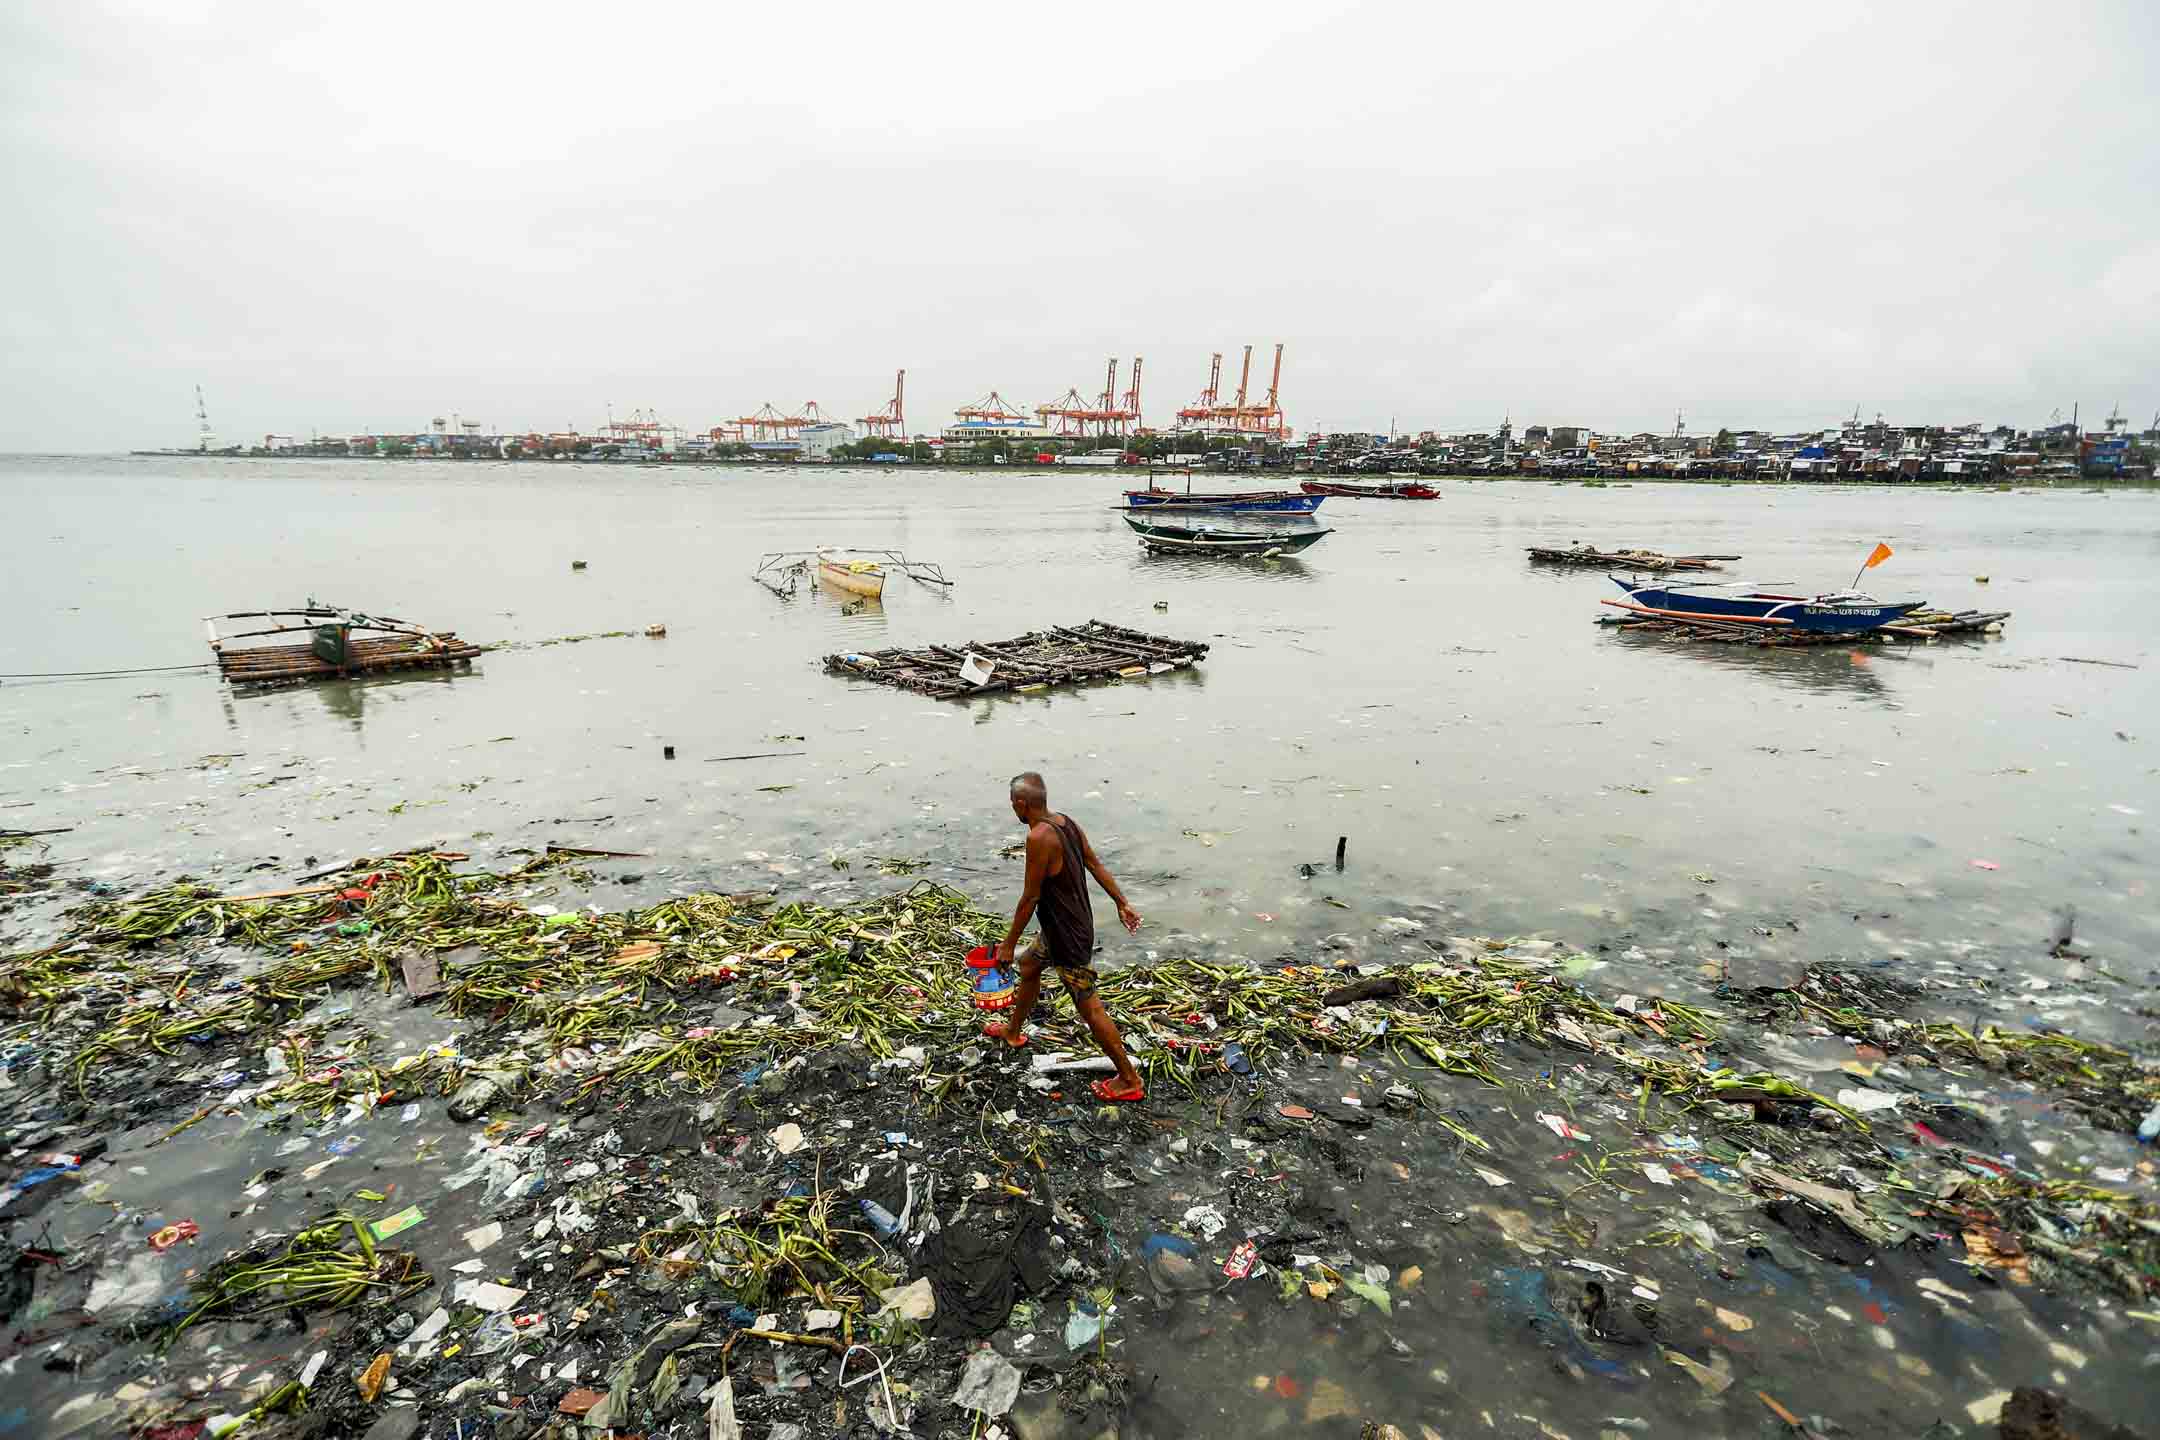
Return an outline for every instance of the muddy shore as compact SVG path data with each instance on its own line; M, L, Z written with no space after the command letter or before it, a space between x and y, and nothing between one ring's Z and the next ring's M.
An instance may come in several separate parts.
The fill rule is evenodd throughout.
M2064 1389L2095 1414L2135 1420L2160 1318L2154 1168L2137 1136L2160 1079L2125 1052L2038 1024L2010 978L1975 972L1909 984L1869 968L1801 964L1614 994L1593 955L1560 939L1458 935L1438 907L1264 966L1168 958L1106 975L1105 993L1149 1079L1144 1104L1102 1107L1054 1057L1092 1054L1066 1003L1051 999L1021 1053L984 1040L964 951L999 928L967 895L894 874L887 894L834 909L777 896L694 895L621 912L608 882L640 862L555 855L477 864L426 853L354 861L294 895L232 902L203 884L87 896L4 962L7 1290L8 1429L31 1435L725 1435L724 1410L751 1436L1320 1434L1989 1434L2018 1385Z

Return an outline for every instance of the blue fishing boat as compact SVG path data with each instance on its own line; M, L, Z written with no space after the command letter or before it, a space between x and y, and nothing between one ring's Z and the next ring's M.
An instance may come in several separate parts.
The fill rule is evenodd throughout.
M1754 625L1840 633L1875 630L1924 607L1925 601L1884 601L1853 589L1810 596L1775 591L1741 583L1663 581L1649 584L1609 576L1627 597L1623 600L1605 600L1600 603L1658 619Z
M1173 512L1208 511L1305 514L1317 510L1325 496L1289 491L1216 492L1172 491L1152 488L1125 492L1126 509Z

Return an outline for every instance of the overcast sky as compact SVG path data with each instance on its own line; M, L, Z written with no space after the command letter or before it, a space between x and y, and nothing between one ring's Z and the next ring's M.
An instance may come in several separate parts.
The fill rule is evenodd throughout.
M1854 409L1917 420L2039 422L2080 400L2090 420L2118 402L2142 426L2160 404L2160 4L2128 3L1493 4L724 4L31 0L0 8L0 137L11 212L0 230L0 449L89 450L190 443L198 382L222 437L417 428L448 412L506 429L585 427L640 405L694 429L773 404L867 415L908 368L910 429L930 432L990 388L1025 406L1099 386L1106 357L1146 356L1145 411L1160 422L1203 387L1210 351L1287 343L1282 401L1296 428L1455 428L1541 421L1618 429L1820 425Z

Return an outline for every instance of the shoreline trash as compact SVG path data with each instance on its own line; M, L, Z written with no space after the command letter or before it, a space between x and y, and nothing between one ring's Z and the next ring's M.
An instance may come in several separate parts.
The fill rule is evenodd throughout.
M1977 1024L1961 988L1930 994L1871 967L1796 963L1771 986L1606 994L1566 945L1449 935L1435 912L1375 931L1403 957L1342 968L1331 951L1284 969L1172 959L1104 969L1105 1001L1135 1020L1133 1058L1165 1112L1111 1112L1037 1084L1036 1060L1095 1059L1078 1018L1045 1011L1025 1067L981 1041L967 952L1001 924L960 893L924 882L847 903L694 892L628 910L584 903L581 857L563 852L497 874L455 871L431 854L377 862L370 935L324 938L322 895L232 904L189 882L83 904L45 953L13 959L14 995L38 1033L38 1060L6 1094L69 1107L69 1129L22 1143L32 1164L124 1132L157 1142L25 1191L68 1224L102 1224L103 1192L248 1155L251 1249L196 1276L143 1244L159 1215L86 1240L80 1280L38 1263L39 1303L85 1282L100 1325L140 1324L147 1341L224 1320L223 1346L299 1307L331 1360L311 1403L348 1425L358 1403L346 1379L388 1352L382 1399L400 1419L510 1395L540 1418L581 1382L603 1396L587 1414L629 1434L679 1431L713 1403L716 1378L755 1376L754 1433L827 1434L833 1364L870 1339L896 1398L864 1397L874 1422L908 1414L917 1434L970 1426L951 1397L978 1335L1034 1387L1002 1428L1031 1430L1036 1405L1121 1404L1157 1348L1259 1305L1321 1305L1344 1340L1266 1367L1334 1406L1341 1355L1424 1354L1460 1319L1422 1279L1447 1273L1522 1321L1446 1356L1463 1403L1496 1404L1517 1343L1556 1352L1597 1383L1754 1388L1751 1355L1819 1352L1828 1366L1885 1366L1866 1386L1896 1421L1921 1403L1889 1376L1926 1353L1899 1308L1928 1304L1995 1332L1971 1297L1976 1270L2042 1323L2095 1295L2149 1315L2160 1223L2133 1138L2160 1098L2160 1079L2127 1052L2068 1033L2049 1004L2069 989L2006 992ZM406 1253L368 1245L426 1217L456 1258L439 1291ZM380 985L414 949L440 956L441 995L421 1009ZM1616 1343L1658 1308L1671 1360L1646 1378ZM1855 1318L1799 1335L1803 1289ZM2076 1353L2103 1368L2126 1363L2113 1332L2092 1332ZM458 1131L439 1107L479 1081L485 1092ZM1267 1103L1248 1103L1239 1059L1269 1083ZM317 1220L337 1200L398 1211ZM1337 1005L1345 983L1388 982ZM402 1128L400 1103L434 1118Z

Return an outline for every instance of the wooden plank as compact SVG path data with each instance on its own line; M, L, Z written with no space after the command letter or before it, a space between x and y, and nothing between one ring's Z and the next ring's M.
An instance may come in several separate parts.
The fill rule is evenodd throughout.
M1192 653L1188 650L1165 649L1158 646L1125 638L1125 634L1089 634L1061 629L1058 633L1070 636L1077 641L1098 649L1114 649L1129 657L1166 661L1186 658Z
M1131 670L1137 663L1162 662L1183 666L1204 657L1209 647L1092 621L1086 628L1055 627L996 642L973 641L961 646L931 645L918 650L898 649L861 653L879 668L859 670L840 655L825 656L826 670L938 698L954 698L1037 686L1060 685L1107 678ZM994 664L991 681L976 687L959 674L969 651Z
M415 950L406 954L400 961L401 972L409 997L415 1001L428 999L443 992L447 988L440 978L440 959L433 951Z

